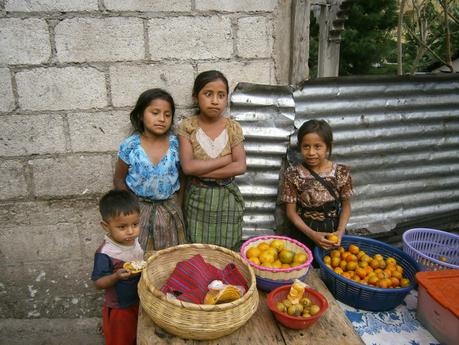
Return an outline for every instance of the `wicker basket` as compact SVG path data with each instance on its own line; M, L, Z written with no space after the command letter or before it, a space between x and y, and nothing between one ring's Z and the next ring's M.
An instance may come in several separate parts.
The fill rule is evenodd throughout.
M144 270L138 286L139 295L142 307L157 325L170 333L186 339L193 339L206 340L215 339L229 334L235 331L248 321L257 310L259 299L254 272L238 253L215 245L205 244L185 244L158 251L147 260L147 266ZM173 272L178 262L189 259L198 254L202 255L205 261L221 269L230 263L234 263L240 272L247 280L249 288L242 298L232 302L218 305L205 305L195 304L178 300L167 300L165 295L159 290Z
M246 241L242 246L240 252L243 257L250 265L254 269L258 287L265 291L271 291L279 286L292 284L295 279L298 279L304 281L308 272L311 263L313 259L313 254L305 245L291 238L283 236L268 235L262 236L254 237ZM307 253L308 258L304 264L290 268L269 268L258 265L248 260L246 253L249 248L258 246L258 245L263 242L269 243L276 239L279 239L285 241L285 248L296 252Z

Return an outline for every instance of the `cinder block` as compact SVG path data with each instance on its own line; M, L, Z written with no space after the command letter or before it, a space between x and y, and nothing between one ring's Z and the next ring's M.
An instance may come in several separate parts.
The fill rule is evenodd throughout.
M11 1L6 1L5 10L11 12L46 12L57 11L61 12L84 11L98 11L98 0L58 0L60 1L52 0L36 0L32 1L28 0L9 0Z
M149 20L148 28L150 52L152 59L162 59L166 58L181 59L206 59L231 58L233 51L233 44L230 18L226 17L215 16L211 17L184 17L156 18Z
M271 24L269 20L266 17L258 16L256 17L250 17L240 18L238 21L237 44L238 56L245 58L271 58L273 53L272 50L273 42Z
M82 224L79 228L80 233L80 237L82 241L82 254L83 252L82 260L92 263L96 249L101 245L104 237L106 233L103 229L100 224L100 216L97 209L94 209L97 213L98 219L97 223L90 223Z
M143 25L141 18L112 17L103 19L97 18L75 18L63 20L56 26L55 31L56 49L57 59L62 62L112 61L123 61L140 60L145 57Z
M3 317L18 318L29 318L52 319L64 317L72 317L94 316L101 311L101 299L103 292L95 289L90 279L93 261L84 262L74 259L51 259L26 263L18 262L17 265L4 267L3 272L12 271L6 274L3 286L3 290L10 300L22 302L20 303L11 303L0 294L0 308ZM6 303L6 310L2 310Z
M129 111L119 111L115 112L81 113L68 114L69 129L70 133L71 149L74 152L94 152L117 151L122 140L130 134L131 128L129 117Z
M76 224L78 228L84 224L90 224L97 226L100 221L100 216L98 212L98 197L93 196L87 199L58 199L46 201L2 202L0 209L0 222L8 223L11 226L43 226L54 225L60 223L67 223Z
M4 18L0 20L0 64L38 64L46 62L50 57L51 53L48 26L45 20L33 18L26 19L16 18Z
M157 65L131 66L120 64L110 67L110 75L113 105L117 107L130 106L134 106L139 95L144 91L151 88L162 88L171 93L177 105L189 105L193 102L191 96L194 79L194 71L192 66L187 64L166 65L160 64Z
M111 11L131 11L154 12L159 12L182 11L191 11L191 0L157 0L153 1L149 0L126 0L122 1L116 0L105 0L104 3L106 8Z
M269 60L265 60L261 61L239 62L225 62L223 61L211 63L198 64L198 72L200 73L207 70L213 69L220 70L227 78L229 82L231 91L240 82L247 82L261 84L272 84L274 81L274 74L273 63Z
M274 10L278 4L278 0L234 0L230 1L226 0L195 0L196 10L201 11L205 11L209 10L216 11L239 12L256 11L265 11L270 12Z
M39 154L60 153L65 152L65 140L64 127L62 115L21 115L3 116L0 125L0 131L2 134L0 140L0 156L15 156Z
M0 199L6 199L22 197L27 196L28 192L23 163L9 160L5 160L0 163Z
M19 104L21 109L30 110L51 110L101 108L107 106L107 96L104 73L94 68L86 67L79 68L75 67L53 68L39 68L21 71L16 74L16 78L19 97Z
M13 110L15 106L11 80L10 72L8 68L0 68L0 112L8 112Z
M0 248L5 262L12 262L19 259L22 263L31 263L42 260L47 261L52 261L66 259L77 259L81 258L81 249L77 225L68 223L59 223L59 224L43 226L31 226L33 225L11 227L5 226L0 234Z
M75 155L66 157L37 159L29 162L32 166L34 187L34 191L36 196L56 197L61 196L80 195L102 193L108 190L112 187L113 170L112 167L112 157L109 155Z

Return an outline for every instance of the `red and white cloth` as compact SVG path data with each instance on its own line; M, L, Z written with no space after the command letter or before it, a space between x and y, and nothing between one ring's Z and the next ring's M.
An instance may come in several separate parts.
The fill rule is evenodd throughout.
M166 294L168 293L173 294L176 298L180 300L197 304L202 304L208 291L208 285L214 280L219 280L228 285L235 285L243 286L247 292L248 287L248 283L234 263L230 263L221 270L210 264L206 263L201 255L198 254L189 259L179 262L171 275L162 287L161 291Z

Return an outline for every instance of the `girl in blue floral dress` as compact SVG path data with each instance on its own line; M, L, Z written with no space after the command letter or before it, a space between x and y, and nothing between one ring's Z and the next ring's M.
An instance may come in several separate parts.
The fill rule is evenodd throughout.
M186 242L184 222L181 206L183 197L182 176L180 168L178 139L171 131L175 109L174 101L170 94L161 89L150 89L140 95L134 108L130 114L130 118L134 133L122 142L119 149L114 178L114 188L130 190L139 197L141 204L139 241L147 256L153 251L165 248Z

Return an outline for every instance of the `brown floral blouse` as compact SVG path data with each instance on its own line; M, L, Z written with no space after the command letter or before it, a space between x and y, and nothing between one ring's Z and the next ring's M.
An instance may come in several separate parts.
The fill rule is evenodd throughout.
M311 175L309 171L301 165L290 166L285 172L281 186L281 201L288 203L297 203L304 208L319 207L328 202L335 200L325 187ZM330 183L334 188L341 199L342 200L350 198L353 194L352 185L352 181L350 173L350 168L344 165L333 163L331 171L319 174L322 178Z

